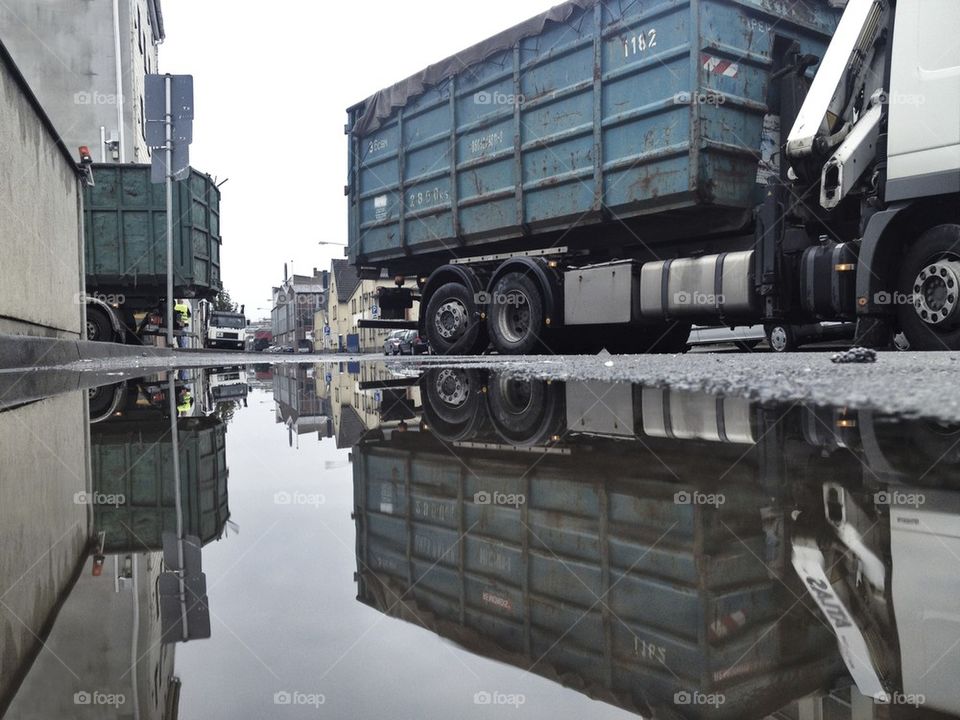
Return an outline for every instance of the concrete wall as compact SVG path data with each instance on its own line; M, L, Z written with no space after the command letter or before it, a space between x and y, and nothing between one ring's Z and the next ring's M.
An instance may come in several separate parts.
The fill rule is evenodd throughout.
M45 122L42 110L33 102L18 73L6 53L0 47L0 148L4 149L0 162L0 255L2 259L2 279L0 283L0 333L43 335L53 337L80 337L82 306L76 301L81 290L81 258L80 185L64 149Z
M0 412L0 529L0 714L40 646L40 641L74 579L86 550L88 534L88 505L76 501L75 494L88 489L85 433L88 422L83 393L73 392Z

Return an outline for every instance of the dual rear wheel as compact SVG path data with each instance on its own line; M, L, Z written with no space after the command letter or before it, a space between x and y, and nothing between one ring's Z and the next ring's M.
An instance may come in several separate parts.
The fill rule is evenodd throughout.
M438 288L429 298L423 323L431 346L437 354L476 354L484 351L490 344L499 354L508 355L578 353L594 353L605 347L610 353L682 352L686 346L690 330L690 323L673 322L650 326L576 326L559 329L550 327L546 314L546 304L540 284L531 274L517 270L506 272L496 280L489 292L476 293L459 282L448 282Z

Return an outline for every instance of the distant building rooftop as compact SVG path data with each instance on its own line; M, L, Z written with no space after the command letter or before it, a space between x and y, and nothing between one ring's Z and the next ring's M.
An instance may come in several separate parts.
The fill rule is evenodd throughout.
M355 268L345 259L334 259L331 263L331 271L335 278L337 293L337 301L341 304L346 303L350 298L360 281L360 279Z

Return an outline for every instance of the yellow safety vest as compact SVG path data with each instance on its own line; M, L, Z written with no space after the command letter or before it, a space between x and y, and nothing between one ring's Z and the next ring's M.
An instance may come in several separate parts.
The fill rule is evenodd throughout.
M181 324L184 325L188 324L190 316L190 311L189 306L183 303L176 303L174 309L174 310L180 317Z
M192 394L186 391L182 397L180 404L177 406L178 414L183 414L189 412L193 403Z

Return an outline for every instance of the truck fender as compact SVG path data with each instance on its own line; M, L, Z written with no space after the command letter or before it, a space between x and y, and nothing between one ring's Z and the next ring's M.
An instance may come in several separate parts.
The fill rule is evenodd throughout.
M482 281L473 269L464 265L453 265L449 264L440 267L433 271L423 285L421 292L420 307L425 310L431 296L436 289L449 282L459 282L472 290L474 294L481 292L484 288Z
M487 291L492 292L498 280L505 274L512 271L527 272L535 279L544 298L544 317L551 325L563 324L563 291L562 280L559 273L549 267L546 261L540 258L518 257L507 260L497 268L487 285Z
M95 296L85 295L85 300L87 305L96 305L102 309L110 320L113 331L121 337L125 336L125 331L120 321L117 313L115 309L103 300Z
M895 259L902 246L895 231L894 222L910 204L906 203L892 206L871 216L864 231L859 254L856 282L857 312L858 316L871 315L892 315L896 309L890 302L882 302L885 293L890 293L896 288Z

